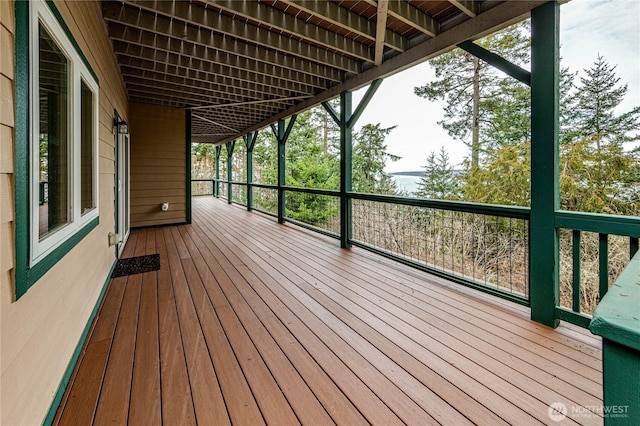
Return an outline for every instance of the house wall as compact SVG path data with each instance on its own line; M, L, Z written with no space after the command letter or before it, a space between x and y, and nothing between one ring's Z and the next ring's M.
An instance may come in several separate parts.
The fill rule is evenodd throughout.
M115 260L114 248L108 246L107 234L114 229L114 139L112 120L115 108L126 119L128 115L128 105L124 87L107 34L106 26L101 17L100 2L55 1L60 13L98 77L100 86L99 171L99 202L100 208L99 225L22 296L19 300L15 301L14 265L15 261L14 232L14 155L15 143L13 130L15 113L14 90L14 45L15 18L13 1L1 0L0 5L0 130L0 417L0 425L15 425L41 424L49 409L81 336Z
M131 174L131 226L136 227L186 222L186 115L184 110L144 104L131 103L130 108ZM169 202L169 210L164 212L160 209L163 202Z

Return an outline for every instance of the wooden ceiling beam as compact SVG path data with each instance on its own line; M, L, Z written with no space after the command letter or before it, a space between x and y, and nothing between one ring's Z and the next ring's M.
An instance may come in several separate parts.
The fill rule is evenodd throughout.
M143 65L139 67L121 65L121 73L125 78L130 77L140 78L148 80L173 84L189 87L195 87L209 91L216 91L222 93L228 93L246 96L253 94L258 98L267 97L286 97L303 95L306 92L296 92L282 89L277 91L271 87L248 82L241 85L235 85L232 79L219 76L212 76L217 78L208 79L204 75L202 79L195 76L187 76L178 74L175 70L172 72L159 72L152 69L148 66Z
M190 78L197 80L213 81L220 81L220 84L243 85L250 88L252 84L265 86L269 90L278 92L287 90L293 92L310 93L316 91L322 86L299 83L267 75L214 63L201 61L194 58L188 58L167 52L158 52L154 55L144 56L137 55L129 50L124 50L117 51L118 60L121 66L135 68Z
M271 50L275 50L307 60L354 72L359 60L371 60L370 49L359 43L360 49L348 53L346 48L337 53L317 44L304 43L287 35L282 35L268 29L245 23L220 13L212 8L204 8L192 2L159 0L126 0L124 5L108 4L107 12L108 16L124 17L117 9L124 9L130 14L130 10L137 9L125 5L136 6L142 15L168 19L183 31L187 28L198 28L209 31ZM234 1L229 3L240 5L252 2Z
M187 27L183 30L172 24L170 20L157 18L144 14L138 20L128 14L121 20L114 20L107 18L109 22L109 34L112 39L127 41L154 47L163 47L167 50L178 53L193 54L202 59L215 61L221 52L279 68L294 69L307 74L335 81L342 81L344 70L316 62L306 61L294 56L248 44L217 35L213 32Z
M320 18L334 25L375 42L378 34L377 24L348 10L330 1L322 0L281 0L282 2L295 7L295 8ZM384 42L386 46L400 52L406 51L407 40L399 34L385 28Z
M374 65L378 66L382 63L383 59L384 50L384 46L386 31L386 25L388 12L389 0L378 0L377 8L376 29L375 52Z
M259 23L275 30L299 37L309 43L316 44L363 61L372 62L371 51L368 45L356 41L352 39L343 37L336 33L309 23L296 17L282 12L270 6L254 1L220 0L211 1L206 0L207 4L216 8ZM396 39L399 43L398 48L402 46L402 41ZM366 36L367 40L370 40L370 36ZM331 4L331 2L325 1L325 3Z
M230 53L217 51L193 44L183 44L181 53L176 54L181 57L196 61L201 65L211 64L220 65L239 70L250 70L256 74L275 77L275 78L293 83L300 83L315 87L326 87L330 81L337 81L333 78L321 77L307 74L291 68L285 68L257 61ZM149 45L145 40L139 41L140 37L126 31L121 35L113 32L112 37L115 41L122 41L126 45L118 45L117 53L122 53L132 56L138 56L144 59L154 59L160 56L166 56L177 53L172 49L173 43L169 40L159 40L163 36L156 37L157 44ZM152 33L149 37L154 37Z
M479 7L477 2L472 0L449 0L451 4L452 4L457 8L463 12L468 16L473 18L477 16Z

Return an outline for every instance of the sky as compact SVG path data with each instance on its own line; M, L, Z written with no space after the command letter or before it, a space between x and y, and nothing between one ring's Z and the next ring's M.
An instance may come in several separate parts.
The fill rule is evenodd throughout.
M599 53L612 65L617 64L616 73L622 83L628 83L628 90L625 100L620 106L618 112L625 112L640 105L640 0L573 0L561 6L560 21L561 67L568 67L573 71L579 71L579 76L584 75L582 69L591 67ZM430 66L425 62L385 79L359 120L357 124L379 123L384 127L397 126L386 139L389 153L403 157L400 161L387 163L387 172L419 170L425 165L427 157L431 151L439 151L443 145L448 152L452 165L460 164L468 155L468 147L460 141L454 140L436 123L443 118L443 102L432 102L414 95L413 89L435 79L435 74ZM366 90L365 88L354 93L354 106L360 100Z

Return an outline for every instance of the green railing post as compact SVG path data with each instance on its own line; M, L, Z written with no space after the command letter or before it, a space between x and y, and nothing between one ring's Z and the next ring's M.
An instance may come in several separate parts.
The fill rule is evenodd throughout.
M247 172L246 180L247 184L247 210L252 212L253 206L253 169L252 165L253 157L253 151L258 134L258 130L252 133L249 133L243 137L245 142L246 148Z
M222 146L218 145L215 148L215 179L213 187L214 196L219 199L219 193L220 165L221 147Z
M340 239L342 248L350 248L352 235L352 201L350 195L352 191L352 134L355 124L379 87L383 80L381 79L375 79L371 84L367 91L355 110L353 110L351 92L346 91L341 93L340 98L340 114L338 114L328 102L323 102L322 105L335 122L339 125L340 129Z
M286 184L286 166L285 162L286 148L286 142L295 122L297 115L292 115L286 128L284 119L278 120L277 127L271 124L272 131L273 131L278 143L278 177L277 181L278 195L278 207L277 211L278 221L281 224L285 222L286 210L286 204L284 187Z
M341 248L351 248L352 226L352 203L347 194L352 191L352 126L349 125L352 114L352 93L346 91L341 93L340 98L340 119L339 123L340 129L340 231Z
M532 9L531 16L531 210L530 233L530 287L531 319L551 327L556 327L559 323L555 311L559 301L559 253L558 232L555 225L555 213L559 208L559 150L558 146L559 88L559 5L555 0Z
M228 184L227 198L228 204L232 204L233 200L232 184L233 178L233 172L232 168L233 158L233 153L235 146L235 141L231 141L226 143L227 158L227 186Z

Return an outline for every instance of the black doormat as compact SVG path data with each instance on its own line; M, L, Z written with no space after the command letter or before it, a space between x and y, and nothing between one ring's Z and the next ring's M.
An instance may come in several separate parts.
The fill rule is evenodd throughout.
M160 263L159 254L151 254L153 255L148 255L122 259L118 260L112 274L112 278L155 271L160 270Z

